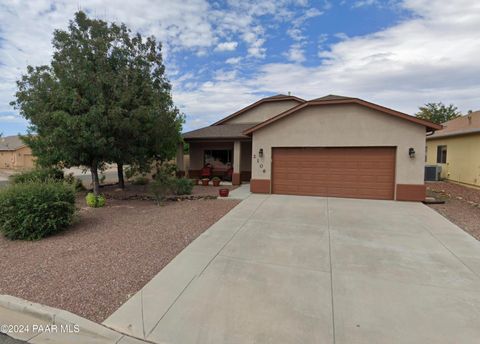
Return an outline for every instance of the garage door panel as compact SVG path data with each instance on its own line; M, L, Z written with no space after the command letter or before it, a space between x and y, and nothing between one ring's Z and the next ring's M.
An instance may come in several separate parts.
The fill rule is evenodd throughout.
M272 193L306 195L382 199L393 199L394 192L395 148L389 147L371 147L359 148L350 147L346 148L273 148Z

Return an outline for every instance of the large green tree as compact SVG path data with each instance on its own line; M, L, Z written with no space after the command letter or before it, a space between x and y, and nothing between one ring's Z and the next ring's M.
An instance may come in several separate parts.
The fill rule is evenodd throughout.
M421 107L419 107L419 111L414 115L419 118L428 120L435 123L440 124L450 120L458 117L462 115L458 110L453 104L446 106L442 102L437 103L428 103Z
M47 165L62 163L67 166L86 166L91 170L94 192L98 195L99 187L98 169L108 162L117 162L119 169L119 179L123 187L123 164L132 164L148 167L154 159L170 159L175 153L174 148L181 141L180 134L183 118L173 104L170 92L171 87L165 75L160 46L153 37L143 38L138 34L132 35L125 25L109 24L103 21L88 18L84 12L77 12L67 31L55 30L53 40L54 53L50 66L28 67L27 72L17 83L16 101L12 103L31 124L28 135L23 139L30 145L40 164Z

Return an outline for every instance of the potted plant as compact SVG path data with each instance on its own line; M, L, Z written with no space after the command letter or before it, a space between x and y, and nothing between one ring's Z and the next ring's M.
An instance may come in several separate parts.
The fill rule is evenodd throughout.
M213 187L214 186L219 186L220 184L221 179L219 177L216 177L212 178Z
M207 178L203 178L202 181L202 185L204 186L208 186L209 184L209 179Z
M221 188L220 190L219 188L219 193L220 197L228 197L229 193L229 189L225 188Z
M195 179L192 179L194 185L199 185L200 181L198 178L193 178Z

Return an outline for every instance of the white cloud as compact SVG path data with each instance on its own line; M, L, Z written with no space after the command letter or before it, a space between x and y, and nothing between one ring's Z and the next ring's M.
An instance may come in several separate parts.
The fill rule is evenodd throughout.
M236 79L237 75L237 71L234 70L230 71L219 70L215 72L214 79L218 81L231 81Z
M379 4L378 0L356 0L358 1L354 1L354 2L352 5L353 8L367 7L368 6L377 5Z
M312 18L322 15L324 12L316 8L307 8L303 14L299 16L292 20L292 26L287 30L287 34L295 43L289 46L289 50L282 54L290 61L296 63L301 63L306 60L304 47L307 42L307 35L303 32L307 29L304 26L305 22ZM328 8L329 4L327 3L324 5Z
M224 62L231 65L235 65L241 62L242 61L242 57L231 57L233 58L229 58Z
M230 42L225 42L219 43L215 49L217 51L233 51L237 48L238 44L238 42L232 41Z
M303 49L301 44L296 43L291 45L288 51L289 52L284 53L288 60L296 63L300 63L305 61L304 49Z
M0 114L0 122L9 123L25 123L26 125L27 121L25 119L18 115L14 114ZM0 132L1 134L1 129Z

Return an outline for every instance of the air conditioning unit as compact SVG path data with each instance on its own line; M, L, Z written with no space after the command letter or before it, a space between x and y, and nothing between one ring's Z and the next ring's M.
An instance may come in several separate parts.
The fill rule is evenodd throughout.
M425 168L425 181L439 181L441 178L441 166L437 165L426 165Z

